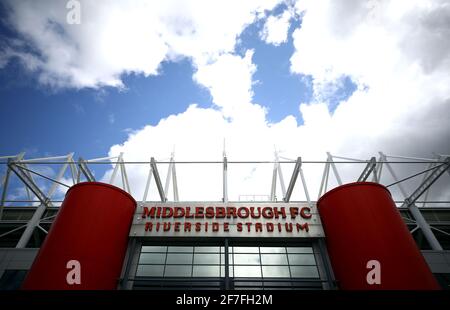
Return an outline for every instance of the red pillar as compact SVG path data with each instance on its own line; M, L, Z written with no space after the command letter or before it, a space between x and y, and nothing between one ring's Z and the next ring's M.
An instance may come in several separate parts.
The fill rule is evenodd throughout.
M327 238L326 243L334 273L341 289L348 290L370 290L375 289L400 290L427 290L440 288L404 222L403 221L387 188L377 183L363 182L358 182L340 186L328 192L320 198L317 204ZM369 272L374 270L373 266L367 267L367 263L372 260L377 260L380 264L380 276L381 284L369 284L366 279Z
M96 182L87 182L75 185L69 189L59 212L22 286L23 289L54 289L58 290L75 289L95 290L116 289L126 251L129 231L136 206L136 201L126 192L114 186ZM80 284L69 284L67 280L68 273L73 282L76 266L66 266L70 260L78 261L80 265Z

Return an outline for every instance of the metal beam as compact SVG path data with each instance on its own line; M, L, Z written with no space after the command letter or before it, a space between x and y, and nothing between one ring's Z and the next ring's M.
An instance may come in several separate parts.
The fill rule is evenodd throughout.
M270 200L274 202L276 201L275 196L276 198L276 191L277 173L277 163L274 164L272 179L271 188Z
M122 160L123 162L123 152L121 152L117 158L116 164L115 166L109 182L112 185L114 185L114 181L116 177L120 164L119 164Z
M227 203L228 201L228 195L227 178L227 158L225 155L223 158L223 202Z
M301 157L298 157L291 177L289 185L284 198L284 202L289 202L291 195L297 179L299 173L302 165Z
M406 200L405 198L405 203L402 205L407 206L408 204L412 204L436 181L437 181L442 174L450 168L450 157L447 157L444 162L444 163L436 167L422 183Z
M151 164L150 167L147 179L142 201L145 202L147 201L148 191L150 186L151 180L153 174Z
M159 175L154 157L151 157L151 161L150 163L153 174L157 187L160 197L162 202L166 202L167 200L166 196L165 198L164 190L162 186L161 180Z
M49 200L46 195L42 192L29 175L26 173L21 169L19 164L12 160L8 160L8 165L9 169L15 173L20 180L24 183L26 187L30 189L33 193L39 200L42 204L49 204Z
M407 207L416 221L416 222L421 229L425 237L433 250L437 250L442 251L443 249L439 242L432 231L430 225L426 221L419 209L415 204L415 203L420 196L429 189L431 185L438 180L441 175L450 168L450 157L447 157L444 162L444 163L436 167L430 174L412 194L406 199L402 205L402 207Z
M88 182L95 182L95 178L93 174L91 172L87 165L86 161L82 158L80 156L78 166L80 170L85 176Z
M179 201L179 197L177 181L177 177L176 173L175 162L172 167L172 179L173 189L174 197L174 201L177 202Z
M376 169L375 171L376 165L376 159L375 157L371 157L371 158L361 174L357 181L359 182L363 182L367 180L367 179L374 170L374 175L376 178ZM375 178L375 182L379 182L376 180Z
M327 153L328 157L328 161L329 161L334 173L335 177L337 181L338 185L342 185L342 181L340 177L334 162L333 159L332 155L328 152Z

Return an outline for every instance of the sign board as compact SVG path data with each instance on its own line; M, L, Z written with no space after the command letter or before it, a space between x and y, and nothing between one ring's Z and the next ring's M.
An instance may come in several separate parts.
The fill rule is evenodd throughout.
M307 238L316 237L325 237L316 205L310 206L306 203L207 203L197 202L193 203L177 202L157 203L138 203L129 236L142 237L283 237Z

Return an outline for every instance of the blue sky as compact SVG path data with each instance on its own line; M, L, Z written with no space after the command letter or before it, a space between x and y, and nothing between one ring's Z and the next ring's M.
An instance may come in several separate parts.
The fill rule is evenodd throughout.
M27 71L17 59L12 59L7 66L0 70L0 110L5 119L0 123L1 141L0 154L15 154L25 150L29 156L41 156L65 154L71 151L75 151L87 158L101 157L107 153L111 145L123 142L126 138L129 130L135 130L149 124L156 125L160 119L185 111L189 104L195 103L202 107L210 107L214 104L208 90L194 82L192 76L195 70L189 58L182 58L175 61L165 61L160 64L157 75L145 77L142 73L121 74L125 89L109 87L74 89L58 88L39 84L36 77L38 73ZM237 53L250 49L254 50L253 62L258 68L253 78L255 82L253 89L255 102L268 108L268 122L278 122L288 115L294 115L301 125L302 119L297 106L302 102L309 102L312 98L311 76L291 74L289 58L294 52L291 34L295 28L301 26L298 18L289 26L288 41L278 46L266 43L258 36L264 24L262 20L246 27L240 36L235 49ZM20 38L20 34L16 32L3 20L0 30L0 39L7 40ZM340 89L337 98L342 100L352 93L352 83L347 83L344 88ZM277 15L286 6L281 4L272 12ZM5 16L4 10L0 16Z
M390 1L380 7L363 4L349 9L344 3L331 1L316 2L269 0L237 2L231 1L166 1L162 3L139 1L81 1L81 24L69 24L64 1L5 0L0 9L0 156L16 154L25 150L27 158L75 153L75 158L97 158L124 152L129 160L145 160L152 156L166 159L175 145L177 158L220 159L225 138L229 156L239 159L273 159L274 145L285 157L296 158L323 159L326 151L358 158L369 158L380 151L426 157L433 152L444 154L450 152L449 98L450 44L443 43L450 33L449 28L429 23L447 11L443 2L429 0L429 7L417 5L405 6ZM244 180L255 180L261 176L251 168L238 177ZM129 175L138 188L143 181L140 172L136 170ZM422 143L405 143L411 136ZM419 123L428 130L410 125Z

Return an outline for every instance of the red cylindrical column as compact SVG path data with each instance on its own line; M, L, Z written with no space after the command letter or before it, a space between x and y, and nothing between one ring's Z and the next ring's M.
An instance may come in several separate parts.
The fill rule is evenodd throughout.
M317 204L319 212L327 238L326 243L334 273L341 289L352 290L378 289L427 290L440 288L418 248L407 227L404 223L387 188L377 183L363 182L358 182L340 186L328 192L320 198ZM376 267L367 263L374 260L380 262L380 285L366 279L370 271L374 272Z
M57 216L22 286L23 289L54 289L58 290L73 289L95 290L116 289L118 279L120 275L127 244L129 231L136 206L136 202L131 195L113 185L95 182L78 183L69 189ZM79 270L80 284L74 283Z

